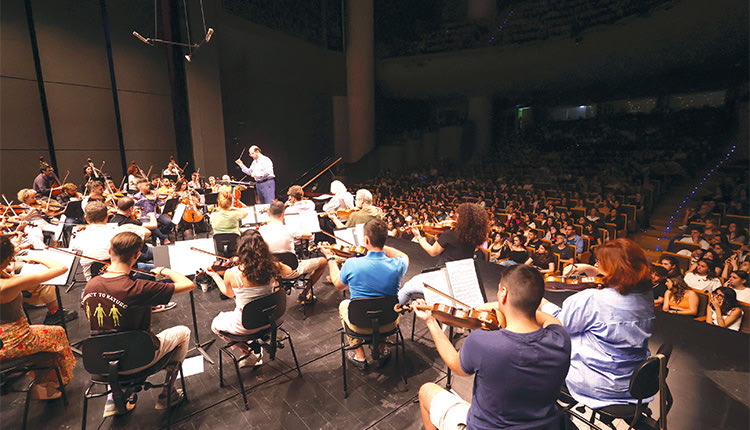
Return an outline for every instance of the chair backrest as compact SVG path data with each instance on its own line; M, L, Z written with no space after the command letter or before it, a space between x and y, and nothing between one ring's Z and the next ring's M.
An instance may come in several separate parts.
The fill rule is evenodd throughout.
M280 262L288 266L294 271L298 266L299 261L297 256L293 253L289 252L279 252L272 255L277 258Z
M377 320L379 327L394 322L398 317L398 313L395 312L394 305L398 303L398 298L395 296L381 296L372 298L359 298L351 300L348 307L348 320L355 326L363 328L373 328L373 320Z
M85 370L92 374L108 374L110 366L110 361L120 361L117 367L118 373L142 367L148 364L154 359L157 348L150 333L143 331L127 331L122 332L92 336L84 340L81 346L84 366Z
M233 257L236 250L236 243L239 236L235 233L222 233L214 235L213 239L216 251L218 255L229 258Z
M629 391L632 397L639 400L654 396L659 390L660 382L659 378L660 370L660 361L659 354L648 358L636 369L631 377Z
M704 291L691 288L691 290L695 292L699 298L698 311L694 318L706 317L707 308L710 298L708 293Z
M277 291L255 299L246 304L243 309L242 316L243 327L249 330L251 330L266 326L280 319L286 313L286 294L284 289L278 289Z

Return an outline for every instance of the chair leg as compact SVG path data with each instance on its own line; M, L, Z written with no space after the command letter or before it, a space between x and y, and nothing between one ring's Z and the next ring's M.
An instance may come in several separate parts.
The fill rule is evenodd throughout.
M25 406L24 407L23 415L22 430L26 430L27 426L28 419L28 415L32 392L33 386L34 388L35 383L33 380L28 386L26 392Z
M59 368L58 366L55 366L54 369L58 381L59 387L58 387L61 392L63 401L66 407L69 403L65 389L62 380Z
M182 364L181 362L179 368L182 391L183 391L184 401L188 402L189 401L188 394L187 394L185 382Z
M223 366L222 353L223 349L219 347L218 355L219 367L220 387L224 387L223 370Z
M346 356L345 339L345 335L342 331L341 336L341 350L342 364L343 382L344 398L346 399L348 396L347 388L346 367Z
M235 369L239 384L246 410L249 410L249 405L247 399L247 395L245 391L244 384L240 372L239 363L236 357L229 351L224 351L231 357L234 364Z
M298 374L299 377L302 377L301 372L296 354L292 341L291 337L290 337L289 333L282 329L281 330L286 334L286 338L289 344L293 357Z
M85 430L86 426L87 414L88 401L88 397L84 391L83 407L82 414L82 421L81 430ZM90 390L90 385L89 388Z
M411 341L414 341L415 326L416 320L416 314L413 314L412 328L411 331Z
M397 343L400 336L401 342L402 355L400 359L401 370L401 374L404 384L406 385L408 384L406 374L406 365L405 367L406 362L405 357L406 359L405 350L405 341L403 335L400 330L397 333ZM398 356L398 343L396 346L397 358Z

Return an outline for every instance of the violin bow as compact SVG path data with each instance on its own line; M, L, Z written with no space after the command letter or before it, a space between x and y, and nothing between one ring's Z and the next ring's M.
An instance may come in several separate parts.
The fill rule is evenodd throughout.
M218 259L226 260L230 260L230 258L224 257L207 251L194 247L190 247L189 249L193 251L199 252L205 254L210 255Z
M45 249L50 250L54 250L63 253L76 256L87 259L104 264L108 267L112 262L99 259L63 249L52 246L46 246ZM157 279L157 275L151 272L146 271L131 267L129 271L151 276Z
M462 302L451 296L446 294L431 286L426 283L423 282L423 286L428 289L442 296L443 297L448 299L468 309L472 309L474 308Z
M17 216L17 214L13 208L12 207L10 202L9 202L4 194L0 194L0 195L9 209L10 209L13 214L13 216Z
M341 238L335 236L331 234L324 231L322 231L320 232L334 239L339 240L345 243L350 246L356 246L356 245Z

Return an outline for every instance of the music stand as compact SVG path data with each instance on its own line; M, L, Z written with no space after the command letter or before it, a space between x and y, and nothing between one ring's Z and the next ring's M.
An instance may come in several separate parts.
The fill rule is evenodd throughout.
M205 204L208 205L216 205L218 202L218 194L220 193L207 193L204 195L205 199Z
M246 189L241 191L240 201L248 205L252 205L256 204L257 196L255 186L247 186Z
M72 219L83 220L84 218L84 213L82 207L82 203L81 199L76 201L70 201L67 206L64 214L68 219Z
M179 203L179 199L175 198L169 198L165 203L161 211L162 214L168 214L174 212L175 209Z
M215 252L215 248L212 239L194 239L196 240L180 241L180 245L166 246L165 245L154 247L153 254L154 263L156 267L171 267L170 251L175 252L181 248L193 254L194 258L184 258L180 259L180 265L190 264L196 262L201 263L201 254L194 251L190 251L189 247L193 245L197 248L207 248L210 241L211 252ZM204 359L213 365L214 361L209 355L206 350L214 343L215 338L203 343L200 342L196 315L194 293L192 289L189 294L193 326L194 342L194 346L190 351L195 350L202 355ZM194 273L203 266L195 263L196 269L189 273L181 273L194 281ZM176 268L178 272L183 272L187 270L186 268Z

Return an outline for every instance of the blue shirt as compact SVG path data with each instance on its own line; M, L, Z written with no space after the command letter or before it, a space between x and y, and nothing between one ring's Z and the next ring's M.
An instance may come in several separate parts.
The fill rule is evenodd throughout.
M497 331L476 330L471 332L465 341L459 353L461 369L468 374L475 374L471 404L467 418L467 426L471 429L487 430L509 427L544 419L556 413L556 401L569 368L571 345L570 337L562 325L553 324L529 333L517 333L502 329Z
M576 400L592 408L599 408L614 404L637 403L629 394L629 380L635 369L649 356L648 341L651 336L655 319L654 315L653 296L651 292L622 295L612 288L605 288L601 290L591 289L585 290L568 297L563 303L562 309L551 303L545 304L541 310L558 318L570 334L572 346L571 363L566 382L569 391Z
M343 283L348 285L351 299L383 296L388 295L397 295L401 280L408 267L407 260L403 257L387 258L384 251L369 251L365 257L349 258L343 265L340 272L340 278Z
M575 235L571 238L566 237L565 243L567 244L571 244L575 246L577 254L582 254L584 251L584 242L581 236Z

